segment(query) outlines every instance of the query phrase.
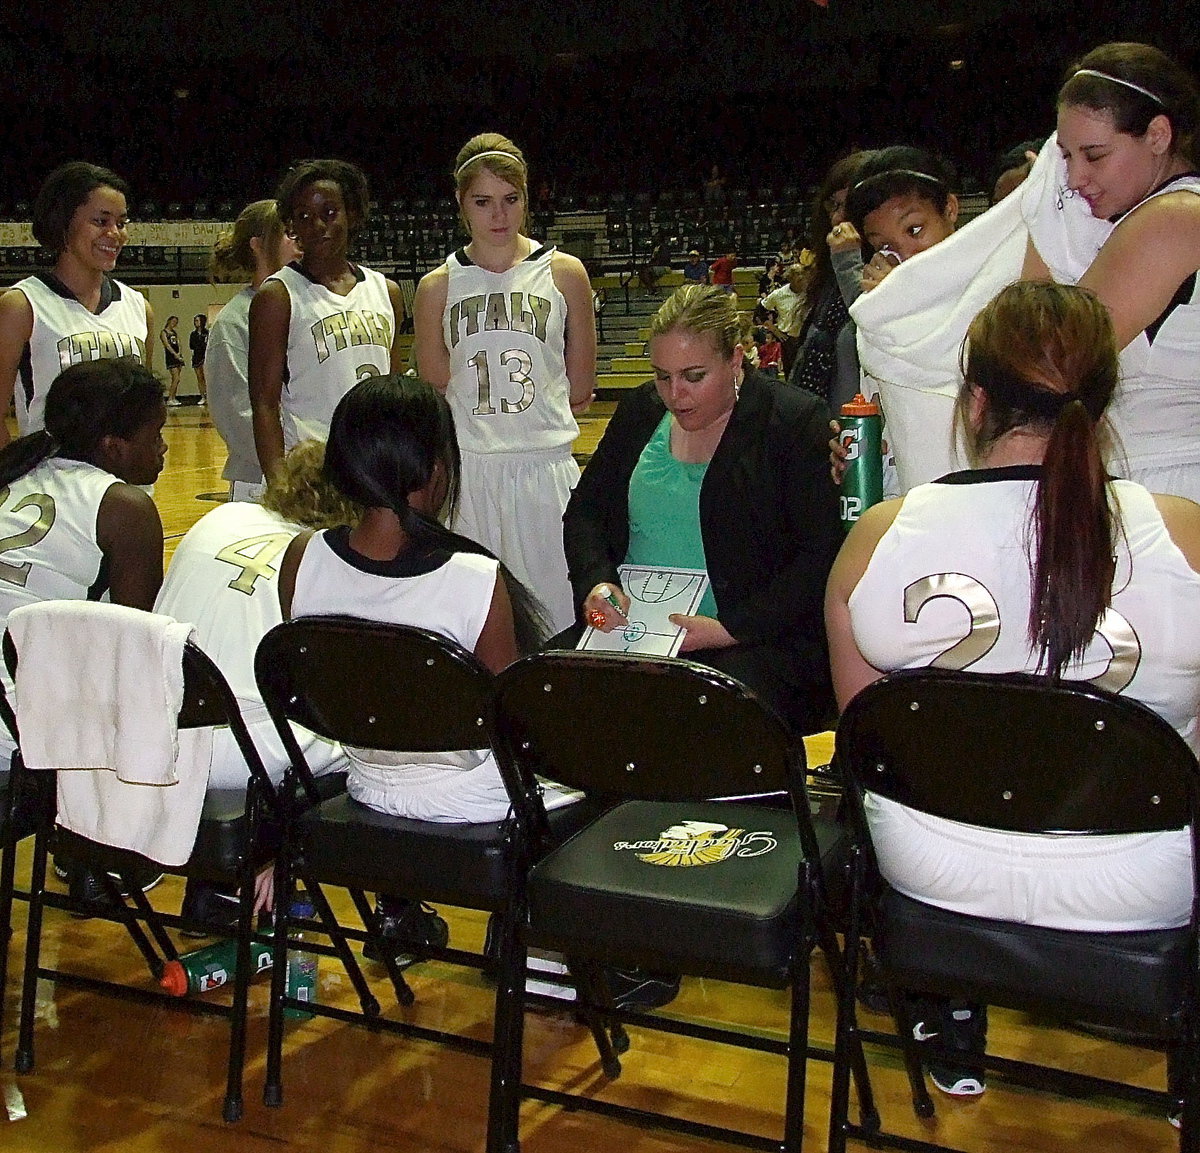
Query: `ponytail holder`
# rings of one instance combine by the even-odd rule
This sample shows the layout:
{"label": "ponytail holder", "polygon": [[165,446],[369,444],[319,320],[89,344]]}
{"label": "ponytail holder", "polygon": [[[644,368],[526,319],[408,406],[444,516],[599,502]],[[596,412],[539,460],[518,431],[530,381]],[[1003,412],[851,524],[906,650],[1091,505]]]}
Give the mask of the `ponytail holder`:
{"label": "ponytail holder", "polygon": [[985,382],[976,382],[990,398],[1010,408],[1025,412],[1050,422],[1055,421],[1067,405],[1078,400],[1084,407],[1093,421],[1098,421],[1103,411],[1103,404],[1097,412],[1079,393],[1065,393],[1037,387],[1024,381],[1008,378],[998,378]]}

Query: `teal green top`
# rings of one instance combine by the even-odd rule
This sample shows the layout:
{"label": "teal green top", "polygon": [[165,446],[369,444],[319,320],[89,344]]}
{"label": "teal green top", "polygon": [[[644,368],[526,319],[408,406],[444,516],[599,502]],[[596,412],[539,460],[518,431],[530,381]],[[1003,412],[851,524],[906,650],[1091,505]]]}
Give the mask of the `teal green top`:
{"label": "teal green top", "polygon": [[[699,516],[700,489],[708,467],[707,463],[685,463],[673,458],[670,449],[670,412],[663,417],[638,459],[629,483],[629,542],[625,563],[647,566],[707,570]],[[696,611],[700,615],[717,618],[716,603],[710,586]]]}

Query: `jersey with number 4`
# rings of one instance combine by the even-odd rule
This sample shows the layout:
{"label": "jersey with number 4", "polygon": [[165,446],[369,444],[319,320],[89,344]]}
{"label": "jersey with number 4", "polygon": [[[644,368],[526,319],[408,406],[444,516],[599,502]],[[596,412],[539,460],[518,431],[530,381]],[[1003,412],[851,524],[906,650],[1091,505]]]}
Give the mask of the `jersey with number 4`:
{"label": "jersey with number 4", "polygon": [[282,620],[278,589],[279,568],[288,544],[301,528],[253,502],[230,502],[207,513],[184,536],[173,554],[155,609],[196,627],[198,645],[216,662],[240,700],[256,706],[260,703],[253,667],[255,650],[263,635]]}
{"label": "jersey with number 4", "polygon": [[14,607],[53,599],[96,600],[108,587],[102,571],[103,554],[97,541],[96,524],[99,507],[110,486],[121,483],[117,477],[90,464],[54,456],[0,490],[0,629]]}
{"label": "jersey with number 4", "polygon": [[283,283],[290,297],[290,322],[281,406],[281,416],[286,450],[305,439],[326,440],[333,411],[341,397],[359,380],[390,372],[395,317],[385,278],[373,269],[353,265],[358,280],[348,295],[340,296],[309,277],[297,264],[282,267],[271,279]]}
{"label": "jersey with number 4", "polygon": [[553,245],[539,247],[507,272],[495,273],[475,265],[461,248],[448,258],[447,302],[444,317],[444,340],[450,355],[450,380],[447,392],[461,449],[477,453],[499,453],[570,446],[579,431],[570,409],[570,388],[565,365],[566,301],[552,279]]}
{"label": "jersey with number 4", "polygon": [[[853,632],[860,654],[878,670],[931,667],[991,673],[1037,670],[1037,654],[1031,648],[1028,631],[1031,596],[1028,529],[1039,470],[1035,465],[961,472],[911,490],[891,527],[884,533],[848,602]],[[1109,483],[1110,500],[1119,507],[1122,526],[1115,547],[1117,561],[1111,602],[1083,656],[1065,675],[1135,699],[1165,718],[1196,750],[1200,689],[1200,579],[1170,537],[1152,496],[1139,484],[1118,480]]]}

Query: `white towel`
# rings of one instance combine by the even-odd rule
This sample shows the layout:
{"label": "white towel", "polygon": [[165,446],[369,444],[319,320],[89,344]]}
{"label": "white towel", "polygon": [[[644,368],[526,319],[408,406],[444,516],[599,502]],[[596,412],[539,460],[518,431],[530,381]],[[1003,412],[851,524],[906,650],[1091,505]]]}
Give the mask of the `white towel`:
{"label": "white towel", "polygon": [[207,784],[207,761],[192,748],[201,735],[193,731],[177,732],[177,716],[183,700],[182,653],[193,627],[165,616],[114,605],[72,601],[50,601],[14,609],[7,621],[19,658],[15,696],[23,759],[30,768],[63,770],[58,776],[58,821],[64,828],[102,843],[132,850],[171,867],[184,864],[192,852]]}
{"label": "white towel", "polygon": [[1057,281],[1075,284],[1091,264],[1114,225],[1093,217],[1085,201],[1067,193],[1065,164],[1052,134],[1042,149],[1026,181],[1018,190],[936,246],[902,263],[874,290],[859,297],[850,310],[856,324],[864,395],[879,394],[886,419],[888,443],[896,462],[902,492],[967,465],[964,452],[953,440],[953,409],[959,386],[959,354],[968,326],[981,309],[1005,286],[1019,279],[1029,237]]}

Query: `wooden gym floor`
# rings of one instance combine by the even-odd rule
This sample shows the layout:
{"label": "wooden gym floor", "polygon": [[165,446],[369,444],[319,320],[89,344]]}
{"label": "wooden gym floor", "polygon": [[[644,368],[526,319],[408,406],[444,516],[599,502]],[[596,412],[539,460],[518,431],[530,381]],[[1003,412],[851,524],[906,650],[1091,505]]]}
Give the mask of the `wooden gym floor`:
{"label": "wooden gym floor", "polygon": [[[261,1105],[267,986],[261,977],[252,988],[244,1120],[229,1128],[220,1119],[228,1034],[225,1022],[43,985],[38,997],[35,1070],[18,1078],[12,1070],[26,906],[17,902],[0,1053],[0,1148],[8,1153],[208,1153],[318,1150],[322,1153],[371,1153],[382,1148],[407,1151],[477,1151],[483,1149],[489,1069],[486,1060],[325,1020],[290,1022],[285,1047],[285,1101],[280,1109]],[[651,1108],[672,1107],[695,1120],[732,1124],[767,1135],[778,1135],[784,1079],[782,1059],[635,1029],[620,1080],[608,1086],[597,1069],[590,1037],[569,1015],[531,1013],[526,1036],[525,1079]],[[1055,1099],[993,1082],[982,1099],[964,1104],[936,1094],[937,1118],[924,1124],[912,1116],[903,1072],[891,1054],[869,1053],[880,1108],[891,1127],[978,1151],[1041,1151],[1086,1148],[1089,1153],[1171,1150],[1178,1136],[1165,1119],[1123,1104]],[[222,491],[223,446],[201,410],[184,408],[169,417],[167,467],[155,491],[168,536],[168,550]],[[1035,1026],[1021,1014],[992,1013],[993,1050],[1008,1056],[1037,1055],[1076,1069],[1162,1086],[1165,1076],[1162,1056],[1067,1030]],[[529,1102],[522,1112],[524,1153],[563,1153],[620,1148],[626,1153],[660,1153],[718,1145]],[[395,1006],[380,966],[365,967],[386,1013],[488,1037],[494,992],[477,974],[430,962],[409,971],[417,1002],[409,1011]],[[46,912],[45,962],[149,984],[149,976],[123,929],[107,922],[76,920],[53,910]],[[785,995],[687,978],[680,996],[665,1012],[706,1021],[733,1021],[778,1037],[786,1033]],[[830,1072],[826,1062],[811,1062],[806,1107],[806,1149],[825,1150]],[[827,1046],[832,1039],[833,1004],[823,963],[813,962],[813,1043]],[[445,909],[454,944],[473,949],[482,944],[484,914]],[[344,976],[323,959],[319,996],[351,1008],[354,996]],[[162,908],[177,909],[183,884],[171,877],[151,894]],[[587,422],[579,448],[589,452],[604,424],[602,416]],[[814,738],[809,760],[827,760],[832,742]],[[28,843],[19,856],[18,888],[28,875]],[[339,914],[350,915],[348,900],[334,899]],[[865,1015],[865,1021],[886,1029],[885,1020]]]}

